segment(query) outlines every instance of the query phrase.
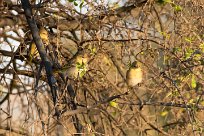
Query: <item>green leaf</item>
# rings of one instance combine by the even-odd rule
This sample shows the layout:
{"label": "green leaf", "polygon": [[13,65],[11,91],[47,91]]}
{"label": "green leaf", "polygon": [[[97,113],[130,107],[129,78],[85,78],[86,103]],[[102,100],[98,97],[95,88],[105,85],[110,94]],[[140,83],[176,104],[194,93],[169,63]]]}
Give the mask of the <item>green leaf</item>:
{"label": "green leaf", "polygon": [[87,66],[86,65],[83,61],[82,63],[78,62],[76,64],[77,69],[83,69]]}
{"label": "green leaf", "polygon": [[79,77],[81,78],[86,74],[86,70],[83,70],[79,72]]}
{"label": "green leaf", "polygon": [[193,49],[189,48],[187,48],[185,54],[185,59],[189,59],[193,53],[194,52]]}
{"label": "green leaf", "polygon": [[175,5],[174,7],[175,11],[181,11],[182,9],[182,7],[178,5]]}
{"label": "green leaf", "polygon": [[194,42],[193,41],[193,38],[187,38],[189,37],[185,38],[185,42],[186,41],[190,43]]}
{"label": "green leaf", "polygon": [[77,62],[76,65],[77,71],[78,69],[79,77],[81,78],[86,74],[87,70],[87,65],[83,62],[81,63]]}
{"label": "green leaf", "polygon": [[117,114],[116,110],[115,112],[111,112],[111,114],[115,117]]}
{"label": "green leaf", "polygon": [[174,53],[181,52],[182,50],[182,48],[180,47],[174,47],[173,50]]}
{"label": "green leaf", "polygon": [[201,65],[204,65],[204,60],[202,60],[204,59],[200,60]]}
{"label": "green leaf", "polygon": [[74,2],[76,0],[67,0],[70,2]]}
{"label": "green leaf", "polygon": [[78,6],[78,4],[75,0],[74,2],[74,5],[77,6]]}
{"label": "green leaf", "polygon": [[164,0],[157,0],[157,3],[162,4],[164,4]]}
{"label": "green leaf", "polygon": [[194,58],[196,61],[200,61],[202,57],[201,54],[195,54]]}
{"label": "green leaf", "polygon": [[160,32],[160,34],[162,34],[165,38],[169,39],[170,37],[170,35],[165,32]]}
{"label": "green leaf", "polygon": [[84,1],[82,1],[79,6],[80,8],[81,9],[84,3]]}
{"label": "green leaf", "polygon": [[196,88],[197,85],[195,76],[193,75],[192,74],[191,82],[191,86],[193,89]]}
{"label": "green leaf", "polygon": [[90,50],[90,54],[93,55],[97,54],[95,53],[97,52],[95,47],[92,48],[91,45],[88,49]]}
{"label": "green leaf", "polygon": [[179,96],[179,92],[176,90],[175,90],[172,92],[172,96],[177,97],[175,96]]}

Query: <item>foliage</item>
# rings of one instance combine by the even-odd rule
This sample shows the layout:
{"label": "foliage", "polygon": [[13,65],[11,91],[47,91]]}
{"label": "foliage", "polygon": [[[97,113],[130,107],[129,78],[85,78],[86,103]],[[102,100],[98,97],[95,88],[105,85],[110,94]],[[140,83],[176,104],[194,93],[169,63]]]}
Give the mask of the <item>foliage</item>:
{"label": "foliage", "polygon": [[[204,59],[204,34],[203,21],[204,4],[202,0],[155,0],[105,1],[99,0],[95,1],[73,0],[51,1],[43,0],[30,0],[29,12],[33,15],[26,18],[21,2],[13,0],[0,1],[1,14],[0,19],[0,120],[0,134],[21,135],[72,135],[76,134],[93,135],[150,135],[154,136],[161,135],[203,135],[204,98],[203,94],[204,80]],[[137,62],[142,76],[142,83],[135,86],[128,86],[126,76],[132,66],[133,62]],[[30,25],[29,18],[35,23]],[[28,0],[20,0],[24,2]]]}

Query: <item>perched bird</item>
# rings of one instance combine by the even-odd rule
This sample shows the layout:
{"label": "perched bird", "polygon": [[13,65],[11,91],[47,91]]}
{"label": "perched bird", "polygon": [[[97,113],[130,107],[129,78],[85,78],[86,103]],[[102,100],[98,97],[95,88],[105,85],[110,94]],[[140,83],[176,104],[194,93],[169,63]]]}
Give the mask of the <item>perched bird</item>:
{"label": "perched bird", "polygon": [[127,70],[126,78],[127,84],[129,87],[133,87],[142,82],[143,78],[143,75],[142,70],[138,65],[136,61],[132,63],[128,71]]}
{"label": "perched bird", "polygon": [[[42,39],[44,45],[47,46],[49,44],[49,40],[48,33],[44,27],[41,27],[39,31],[41,39]],[[39,57],[39,55],[38,51],[34,42],[32,42],[29,49],[29,55],[30,59],[33,59]]]}
{"label": "perched bird", "polygon": [[63,67],[61,71],[64,72],[65,72],[66,75],[70,78],[71,78],[75,79],[79,77],[83,77],[86,73],[88,68],[88,55],[86,54],[82,55],[77,56],[75,61],[73,65],[71,66],[66,67],[65,65],[64,69]]}
{"label": "perched bird", "polygon": [[29,53],[29,58],[32,59],[37,58],[39,55],[38,51],[34,42],[32,42],[30,46]]}

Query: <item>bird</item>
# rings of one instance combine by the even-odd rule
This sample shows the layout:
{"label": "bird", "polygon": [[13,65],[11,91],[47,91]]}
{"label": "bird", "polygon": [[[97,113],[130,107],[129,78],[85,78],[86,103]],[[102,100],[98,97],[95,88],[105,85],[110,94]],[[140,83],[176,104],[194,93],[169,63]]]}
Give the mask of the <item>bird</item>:
{"label": "bird", "polygon": [[71,66],[65,66],[61,69],[55,72],[63,72],[64,74],[68,76],[68,78],[75,79],[77,79],[79,77],[81,78],[82,77],[86,74],[88,67],[88,55],[86,54],[82,55],[78,55],[76,58],[76,59]]}
{"label": "bird", "polygon": [[[44,27],[40,27],[39,34],[40,32],[40,36],[44,45],[47,46],[48,46],[49,42],[48,32]],[[36,58],[39,57],[39,53],[34,42],[35,41],[33,41],[30,46],[29,51],[29,57],[31,60]]]}
{"label": "bird", "polygon": [[131,65],[129,69],[126,74],[126,80],[128,87],[133,87],[137,85],[142,82],[143,78],[143,73],[141,67],[138,66],[138,62],[136,61],[134,61]]}

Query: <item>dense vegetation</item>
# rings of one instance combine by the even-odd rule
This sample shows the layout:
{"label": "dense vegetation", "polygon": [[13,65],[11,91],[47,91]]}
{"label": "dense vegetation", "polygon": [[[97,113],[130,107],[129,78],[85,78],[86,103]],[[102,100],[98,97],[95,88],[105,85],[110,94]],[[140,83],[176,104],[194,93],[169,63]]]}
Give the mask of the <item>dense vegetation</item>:
{"label": "dense vegetation", "polygon": [[[203,94],[204,82],[204,4],[203,0],[115,0],[111,1],[91,0],[0,0],[0,108],[0,135],[56,135],[60,136],[77,135],[109,136],[124,135],[130,136],[185,135],[203,135],[204,113],[204,98]],[[133,78],[138,78],[139,75],[143,78],[141,83],[130,86],[126,74],[135,62],[137,62],[136,66],[142,73]]]}

